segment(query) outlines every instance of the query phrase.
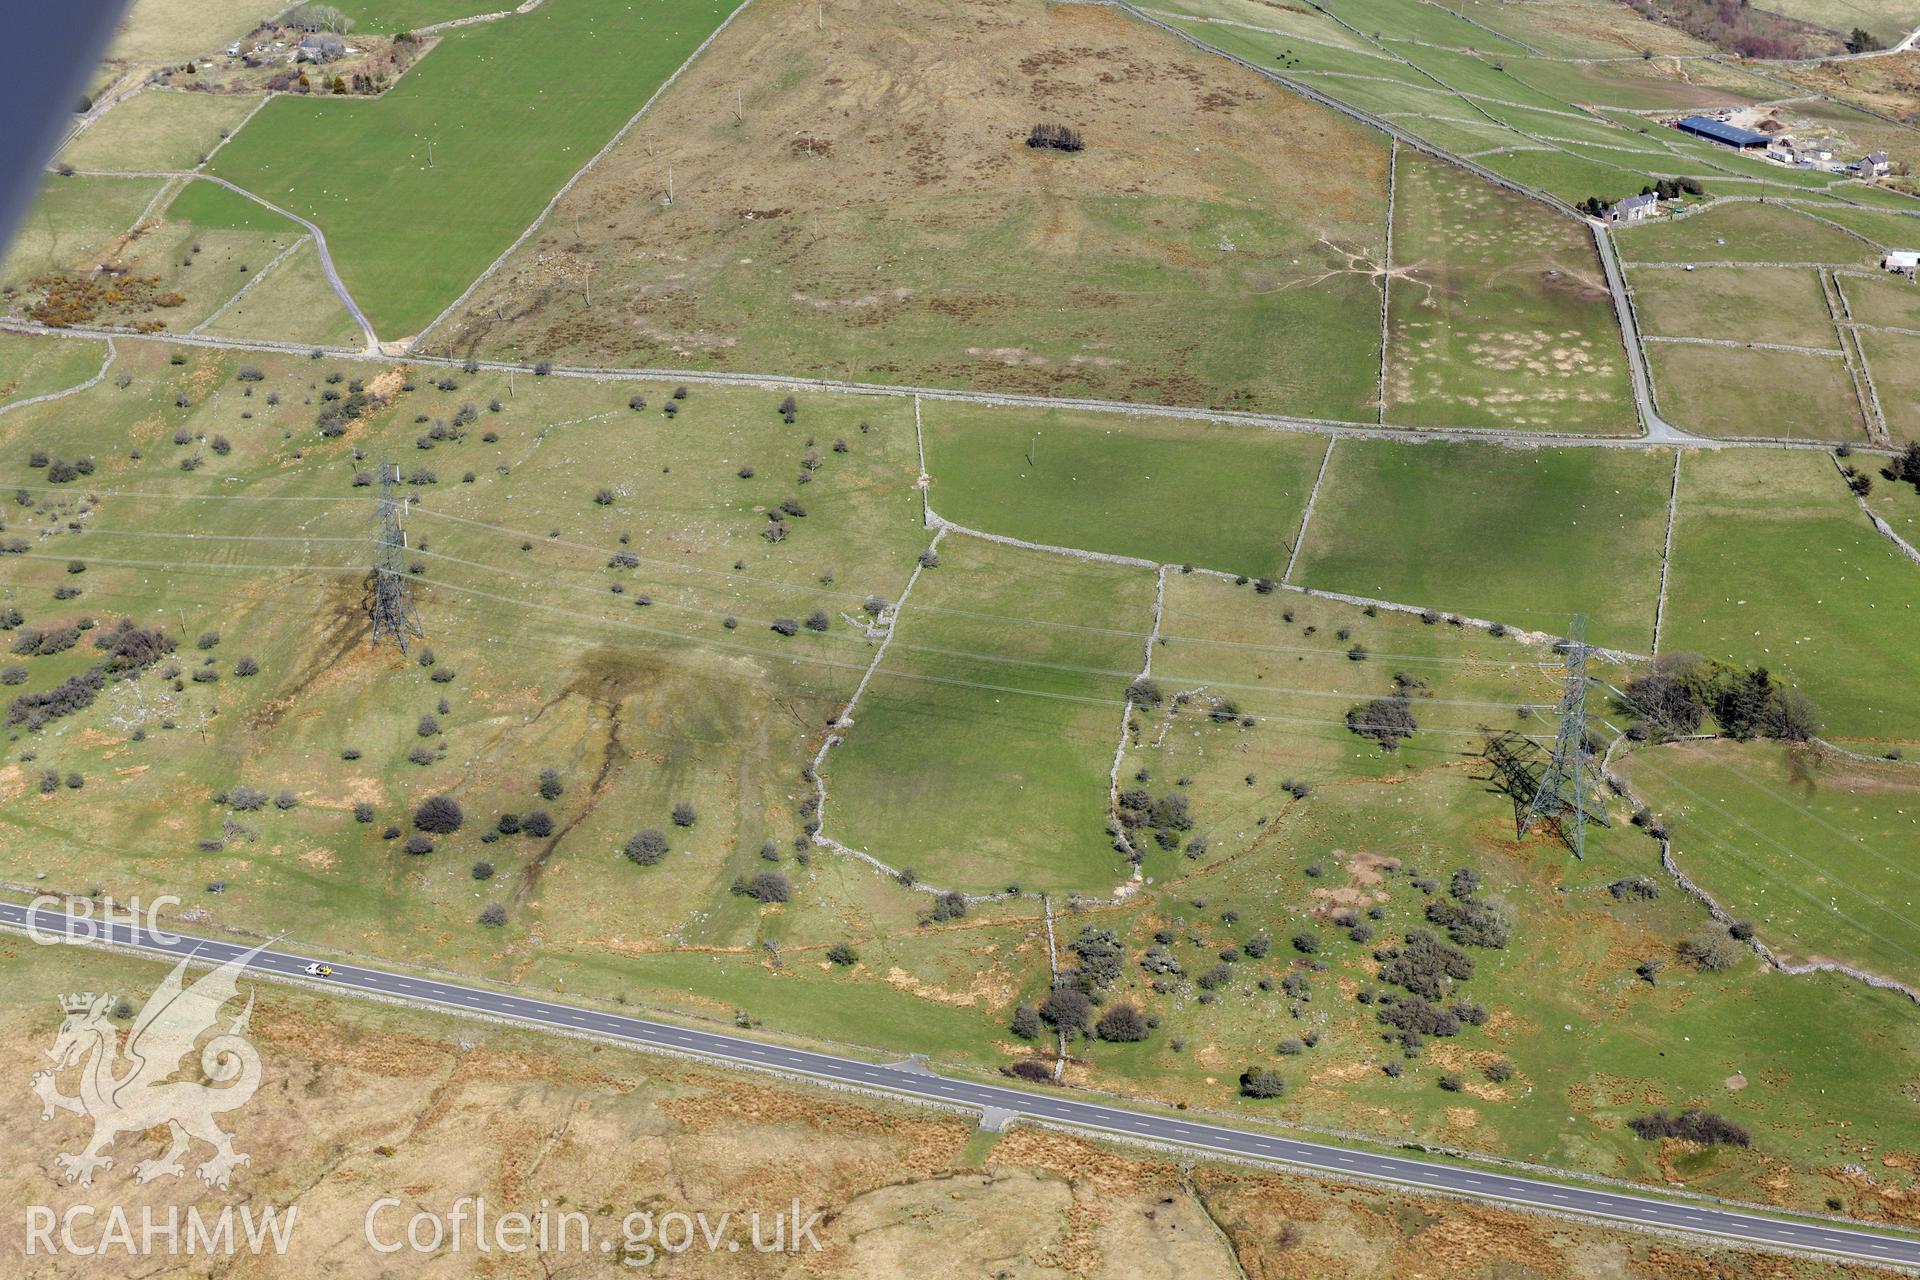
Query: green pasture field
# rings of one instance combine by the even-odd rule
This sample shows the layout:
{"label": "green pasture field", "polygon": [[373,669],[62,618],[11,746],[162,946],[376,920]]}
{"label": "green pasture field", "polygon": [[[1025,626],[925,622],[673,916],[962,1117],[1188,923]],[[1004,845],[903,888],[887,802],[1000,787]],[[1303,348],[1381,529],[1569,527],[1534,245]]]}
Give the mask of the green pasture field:
{"label": "green pasture field", "polygon": [[1920,368],[1916,368],[1916,360],[1920,358],[1920,336],[1856,330],[1889,432],[1898,441],[1920,440]]}
{"label": "green pasture field", "polygon": [[[1028,541],[1203,567],[1254,577],[1280,577],[1326,446],[1320,436],[1247,427],[1065,411],[1020,410],[934,402],[923,407],[931,501],[937,514],[964,526]],[[1220,520],[1195,519],[1200,509],[1232,514]]]}
{"label": "green pasture field", "polygon": [[167,180],[153,177],[48,177],[16,231],[0,265],[0,284],[16,284],[44,272],[92,267],[109,243],[130,230]]}
{"label": "green pasture field", "polygon": [[1633,293],[1643,332],[1648,335],[1717,338],[1742,342],[1761,341],[1836,350],[1839,341],[1819,278],[1811,268],[1711,267],[1692,271],[1673,269],[1643,270],[1632,272]]}
{"label": "green pasture field", "polygon": [[1172,24],[1215,47],[1281,73],[1306,77],[1325,77],[1332,85],[1344,85],[1348,77],[1379,78],[1417,89],[1439,89],[1417,70],[1371,46],[1331,45],[1292,37],[1284,31],[1251,30],[1206,22],[1175,20]]}
{"label": "green pasture field", "polygon": [[98,374],[106,354],[104,342],[44,338],[10,332],[0,332],[0,410],[24,400],[78,386]]}
{"label": "green pasture field", "polygon": [[706,0],[655,0],[611,8],[579,0],[551,0],[532,13],[451,31],[382,98],[282,97],[270,103],[214,160],[212,171],[320,224],[347,286],[384,338],[418,333],[476,277],[542,209],[554,190],[600,146],[723,19],[727,10]]}
{"label": "green pasture field", "polygon": [[1816,452],[1739,451],[1689,453],[1682,465],[1662,648],[1765,667],[1810,694],[1824,710],[1828,736],[1911,743],[1920,739],[1920,719],[1900,693],[1914,659],[1916,610],[1920,610],[1920,567],[1904,559],[1862,516],[1830,459]]}
{"label": "green pasture field", "polygon": [[1645,148],[1646,140],[1636,133],[1631,133],[1607,120],[1590,116],[1566,114],[1574,110],[1569,102],[1548,100],[1538,104],[1547,109],[1534,110],[1499,102],[1482,103],[1488,112],[1516,129],[1535,136],[1565,142],[1588,142],[1603,146]]}
{"label": "green pasture field", "polygon": [[1776,745],[1684,744],[1634,752],[1625,765],[1629,779],[1659,811],[1672,832],[1676,862],[1735,916],[1753,922],[1758,938],[1788,960],[1834,959],[1910,984],[1920,978],[1920,925],[1915,924],[1920,875],[1906,855],[1920,836],[1920,769],[1911,764],[1873,764],[1786,750]]}
{"label": "green pasture field", "polygon": [[154,87],[117,103],[64,148],[55,159],[85,171],[112,172],[192,169],[221,142],[223,131],[231,131],[261,100],[258,96],[200,93]]}
{"label": "green pasture field", "polygon": [[[1456,117],[1471,110],[1460,96],[1446,91],[1422,78],[1417,82],[1391,83],[1369,79],[1325,75],[1308,78],[1319,88],[1342,101],[1378,115],[1401,113],[1447,117]],[[1210,42],[1230,52],[1237,52],[1216,35],[1219,29],[1212,28],[1201,34]]]}
{"label": "green pasture field", "polygon": [[1495,427],[1575,433],[1625,434],[1635,430],[1625,358],[1590,234],[1583,224],[1404,149],[1398,165],[1386,387],[1388,422],[1405,425]]}
{"label": "green pasture field", "polygon": [[1466,155],[1496,147],[1531,146],[1536,144],[1509,128],[1482,119],[1470,122],[1457,119],[1438,120],[1419,116],[1395,115],[1395,121],[1424,139],[1457,155]]}
{"label": "green pasture field", "polygon": [[184,184],[166,206],[163,216],[170,220],[193,223],[202,228],[276,233],[305,232],[298,224],[254,200],[212,181],[191,181]]}
{"label": "green pasture field", "polygon": [[[671,386],[411,369],[346,358],[183,350],[127,339],[114,378],[70,401],[0,416],[0,485],[31,487],[9,526],[40,544],[7,566],[28,626],[129,615],[179,636],[180,690],[153,670],[30,739],[36,759],[0,765],[0,875],[127,897],[174,892],[222,925],[639,1008],[892,1052],[928,1052],[945,1068],[985,1072],[1009,1058],[1008,1016],[1047,985],[1045,924],[1033,900],[972,906],[963,922],[921,926],[931,900],[828,850],[796,851],[812,789],[801,771],[875,650],[851,615],[870,592],[894,601],[924,545],[910,405],[803,393],[790,427],[767,391],[696,386],[668,419]],[[1098,1087],[1654,1179],[1667,1171],[1619,1122],[1655,1103],[1707,1098],[1755,1131],[1760,1155],[1718,1152],[1686,1160],[1690,1186],[1817,1207],[1843,1154],[1914,1149],[1913,1121],[1875,1101],[1906,1078],[1911,1036],[1893,997],[1835,979],[1762,977],[1751,959],[1720,975],[1669,965],[1652,988],[1631,973],[1703,920],[1683,894],[1617,904],[1605,884],[1657,869],[1655,844],[1623,823],[1594,835],[1582,865],[1546,835],[1514,842],[1511,800],[1491,785],[1482,726],[1542,735],[1561,672],[1543,638],[1489,633],[1172,571],[1154,666],[1163,691],[1202,693],[1132,717],[1122,778],[1190,791],[1201,855],[1149,848],[1139,889],[1122,907],[1052,905],[1063,945],[1085,926],[1115,929],[1129,950],[1116,991],[1162,1021],[1141,1045],[1076,1044],[1076,1071]],[[826,834],[913,864],[929,883],[973,866],[982,885],[1112,889],[1127,871],[1104,837],[1106,774],[1149,621],[1152,574],[950,537],[913,590],[881,669],[827,761]],[[1385,1077],[1379,1029],[1351,992],[1372,982],[1370,949],[1422,924],[1426,899],[1410,869],[1438,878],[1471,864],[1516,914],[1511,946],[1474,952],[1479,973],[1459,990],[1493,1016]],[[352,449],[438,471],[438,484],[406,486],[409,572],[427,633],[408,659],[368,649],[362,599],[370,505]],[[1388,690],[1407,674],[1421,731],[1391,755],[1345,730],[1345,709]],[[411,805],[434,791],[458,797],[467,823],[421,856],[402,852]],[[360,380],[395,399],[333,441],[312,429],[321,398]],[[1288,938],[1312,928],[1328,965],[1295,1018],[1278,981],[1296,965]],[[1275,942],[1203,1006],[1190,979],[1257,934]],[[1277,1105],[1237,1102],[1231,1080],[1250,1063],[1272,1060],[1294,1087]],[[1167,995],[1151,991],[1136,959],[1162,928],[1189,976]],[[31,447],[96,460],[84,488],[48,484],[25,459]],[[89,639],[59,656],[20,658],[35,692],[99,659]],[[1374,944],[1353,942],[1327,918],[1344,902],[1382,907]],[[501,812],[551,812],[555,836],[481,838]],[[727,888],[763,868],[790,877],[792,901],[761,905]],[[657,866],[634,866],[618,848],[644,827],[665,831],[671,850]],[[297,801],[238,813],[213,797],[240,782]],[[791,495],[807,508],[780,543],[764,539],[765,507]],[[1489,449],[1457,447],[1488,490],[1517,487]],[[820,607],[830,630],[781,638],[765,624]],[[1840,1047],[1813,1014],[1839,1007],[1858,1030]],[[1515,1062],[1515,1080],[1483,1089],[1479,1066],[1497,1055]],[[83,773],[85,788],[38,792],[41,769]],[[1272,1047],[1310,1027],[1322,1043],[1294,1059]],[[824,964],[825,947],[846,940],[861,952],[854,969]],[[478,413],[461,438],[433,437],[470,401]],[[822,455],[812,483],[795,483],[810,435]],[[1229,697],[1252,723],[1212,719],[1213,696]],[[496,900],[510,917],[499,931],[473,923]],[[560,770],[561,795],[537,794],[543,767]],[[1460,1094],[1432,1087],[1444,1070],[1468,1077]],[[957,675],[997,690],[913,678]]]}
{"label": "green pasture field", "polygon": [[243,296],[236,295],[229,306],[212,317],[202,331],[214,336],[290,342],[319,346],[359,348],[364,335],[326,279],[311,237],[303,237],[301,244]]}
{"label": "green pasture field", "polygon": [[1389,37],[1400,40],[1421,41],[1444,47],[1478,49],[1496,54],[1525,52],[1518,43],[1477,27],[1438,5],[1421,4],[1409,5],[1396,0],[1340,0],[1328,8],[1336,17],[1377,39]]}
{"label": "green pasture field", "polygon": [[1451,0],[1447,7],[1544,54],[1577,58],[1636,56],[1649,49],[1660,54],[1696,54],[1708,51],[1706,46],[1681,31],[1649,21],[1604,0],[1543,0],[1523,6],[1492,0]]}
{"label": "green pasture field", "polygon": [[1155,590],[1153,572],[1015,549],[958,536],[941,542],[938,567],[923,572],[896,625],[895,640],[855,712],[853,725],[825,762],[828,834],[945,888],[995,891],[1013,883],[1030,890],[1106,894],[1129,870],[1107,834],[1107,777],[1117,739],[1123,693],[1141,665]]}
{"label": "green pasture field", "polygon": [[1908,984],[1920,979],[1919,875],[1905,855],[1920,836],[1920,771],[1910,764],[1867,764],[1769,745],[1693,744],[1634,751],[1626,763],[1627,776],[1667,822],[1674,842],[1674,860],[1729,912],[1752,923],[1758,937],[1789,961],[1839,960]]}
{"label": "green pasture field", "polygon": [[1868,474],[1874,479],[1874,489],[1867,499],[1871,508],[1911,545],[1920,546],[1920,490],[1912,485],[1886,481],[1878,475],[1876,468],[1866,468]]}
{"label": "green pasture field", "polygon": [[1580,202],[1593,195],[1609,203],[1636,193],[1648,183],[1644,173],[1615,161],[1601,162],[1569,151],[1556,152],[1532,152],[1486,158],[1483,163],[1496,173],[1527,186],[1543,189],[1572,202]]}
{"label": "green pasture field", "polygon": [[[1268,594],[1210,575],[1169,575],[1154,677],[1165,692],[1201,691],[1187,703],[1140,709],[1133,717],[1122,778],[1144,767],[1163,783],[1186,778],[1200,832],[1213,844],[1203,862],[1234,855],[1261,836],[1256,815],[1290,803],[1280,784],[1291,777],[1315,787],[1335,787],[1359,780],[1407,780],[1422,770],[1450,768],[1481,748],[1485,725],[1538,734],[1539,720],[1516,718],[1516,707],[1553,701],[1558,668],[1548,642],[1436,622],[1287,591]],[[1418,682],[1410,696],[1420,730],[1390,753],[1351,732],[1343,719],[1350,708],[1391,693],[1396,673]],[[1212,723],[1210,696],[1227,699],[1256,722],[1251,729]],[[1355,643],[1367,650],[1359,662],[1347,655]]]}
{"label": "green pasture field", "polygon": [[1920,214],[1920,198],[1887,186],[1862,182],[1842,182],[1836,188],[1848,200],[1864,206],[1910,215]]}
{"label": "green pasture field", "polygon": [[[1819,209],[1820,216],[1851,230],[1871,241],[1882,250],[1920,246],[1920,218],[1883,210],[1833,206]],[[1860,245],[1856,261],[1876,264],[1881,255],[1868,245]]]}
{"label": "green pasture field", "polygon": [[[1675,76],[1672,62],[1665,59],[1625,62],[1570,63],[1522,55],[1503,59],[1508,74],[1542,92],[1584,105],[1640,111],[1669,110],[1724,104],[1730,96],[1727,87],[1708,88],[1703,82],[1699,62],[1689,65],[1687,81]],[[1760,98],[1772,95],[1774,87],[1738,72],[1728,80],[1744,89],[1744,97]]]}
{"label": "green pasture field", "polygon": [[1293,578],[1300,585],[1455,611],[1550,634],[1563,634],[1573,613],[1589,615],[1589,638],[1597,644],[1645,652],[1650,642],[1673,459],[1665,450],[1525,449],[1489,445],[1436,443],[1412,447],[1377,441],[1349,441],[1335,446]]}
{"label": "green pasture field", "polygon": [[509,10],[515,7],[500,0],[345,0],[336,6],[352,22],[351,31],[394,32],[417,30],[426,26],[478,15]]}
{"label": "green pasture field", "polygon": [[1557,93],[1544,92],[1507,72],[1502,50],[1475,54],[1389,41],[1389,47],[1453,91],[1496,115],[1521,109],[1507,104],[1536,107],[1548,111],[1569,110],[1569,103]]}
{"label": "green pasture field", "polygon": [[1662,413],[1683,428],[1708,436],[1788,438],[1859,442],[1866,430],[1854,387],[1842,358],[1792,352],[1650,342],[1645,346],[1650,374]]}
{"label": "green pasture field", "polygon": [[[1717,206],[1684,218],[1623,228],[1614,240],[1624,261],[1828,262],[1838,266],[1856,264],[1870,259],[1873,251],[1861,242],[1783,205],[1742,202]],[[1836,216],[1824,210],[1822,216]]]}
{"label": "green pasture field", "polygon": [[1882,327],[1920,329],[1920,288],[1903,276],[1891,274],[1860,275],[1848,274],[1836,278],[1852,318],[1856,323]]}

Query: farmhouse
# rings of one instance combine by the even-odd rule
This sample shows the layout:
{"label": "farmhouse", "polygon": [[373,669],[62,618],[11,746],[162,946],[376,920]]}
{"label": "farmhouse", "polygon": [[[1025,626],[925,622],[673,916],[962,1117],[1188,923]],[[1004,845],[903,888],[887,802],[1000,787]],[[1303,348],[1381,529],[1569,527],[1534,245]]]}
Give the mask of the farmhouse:
{"label": "farmhouse", "polygon": [[1874,151],[1848,167],[1863,177],[1875,177],[1884,176],[1890,172],[1890,163],[1887,153],[1883,151]]}
{"label": "farmhouse", "polygon": [[326,32],[304,37],[297,46],[297,59],[311,62],[320,63],[333,61],[345,56],[347,51],[343,40],[338,36]]}
{"label": "farmhouse", "polygon": [[1679,119],[1674,126],[1681,131],[1738,149],[1752,149],[1765,148],[1771,140],[1767,134],[1738,127],[1712,117],[1693,115]]}
{"label": "farmhouse", "polygon": [[1619,201],[1608,207],[1605,216],[1608,223],[1637,223],[1658,212],[1658,196],[1653,193],[1643,193]]}

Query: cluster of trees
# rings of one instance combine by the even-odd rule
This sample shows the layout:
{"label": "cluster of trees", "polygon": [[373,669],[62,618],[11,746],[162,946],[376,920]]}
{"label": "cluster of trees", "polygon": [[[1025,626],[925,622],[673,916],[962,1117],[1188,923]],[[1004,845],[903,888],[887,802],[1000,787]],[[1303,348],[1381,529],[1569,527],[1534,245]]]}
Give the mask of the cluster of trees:
{"label": "cluster of trees", "polygon": [[[1123,838],[1130,833],[1143,829],[1151,831],[1157,843],[1164,849],[1172,850],[1179,846],[1182,834],[1192,829],[1194,822],[1188,795],[1178,790],[1166,792],[1156,800],[1145,787],[1134,787],[1121,792],[1118,797],[1117,816]],[[1131,842],[1125,846],[1131,852]]]}
{"label": "cluster of trees", "polygon": [[[94,639],[95,648],[107,655],[105,660],[69,677],[51,689],[16,696],[9,705],[6,723],[37,731],[48,721],[76,713],[91,705],[109,678],[133,678],[174,651],[177,643],[158,628],[143,628],[129,618],[124,618]],[[13,652],[29,656],[44,656],[72,649],[83,629],[92,627],[91,621],[79,626],[43,631],[36,629],[23,630],[13,646]]]}
{"label": "cluster of trees", "polygon": [[762,871],[749,878],[736,878],[731,887],[731,892],[739,896],[745,896],[764,904],[788,902],[791,897],[791,885],[786,876],[776,871]]}
{"label": "cluster of trees", "polygon": [[1800,690],[1777,683],[1764,666],[1750,669],[1693,654],[1670,654],[1656,658],[1649,672],[1628,682],[1623,691],[1622,707],[1635,718],[1628,731],[1637,738],[1660,740],[1696,734],[1710,715],[1724,735],[1744,741],[1759,736],[1797,742],[1815,737],[1824,725],[1817,704]]}
{"label": "cluster of trees", "polygon": [[1022,1005],[1016,1009],[1009,1029],[1024,1040],[1036,1038],[1049,1026],[1068,1038],[1088,1034],[1109,1042],[1135,1042],[1145,1040],[1157,1022],[1129,1001],[1118,1001],[1099,1009],[1105,993],[1122,975],[1126,948],[1112,930],[1096,930],[1089,926],[1066,945],[1077,961],[1060,979],[1039,1006]]}
{"label": "cluster of trees", "polygon": [[51,457],[43,450],[35,449],[29,453],[28,466],[35,469],[45,468],[47,481],[52,484],[68,484],[81,477],[93,474],[96,466],[90,457],[83,457],[72,461]]}
{"label": "cluster of trees", "polygon": [[1038,149],[1052,149],[1075,154],[1083,149],[1085,143],[1077,131],[1067,126],[1055,123],[1037,123],[1032,128],[1026,140],[1027,147]]}
{"label": "cluster of trees", "polygon": [[1418,730],[1417,721],[1412,711],[1407,689],[1403,687],[1388,697],[1372,700],[1349,709],[1346,718],[1347,727],[1356,734],[1374,741],[1385,751],[1395,751],[1402,740],[1409,738]]}
{"label": "cluster of trees", "polygon": [[1504,903],[1484,899],[1478,896],[1482,885],[1478,873],[1469,868],[1460,868],[1454,873],[1449,886],[1451,901],[1441,900],[1430,901],[1426,908],[1426,917],[1429,922],[1446,929],[1453,943],[1492,949],[1505,948],[1510,938],[1512,920],[1511,913]]}
{"label": "cluster of trees", "polygon": [[1704,1145],[1750,1146],[1750,1135],[1744,1127],[1715,1113],[1698,1108],[1689,1108],[1676,1115],[1661,1109],[1650,1114],[1631,1118],[1627,1122],[1628,1126],[1638,1137],[1648,1140],[1672,1138]]}
{"label": "cluster of trees", "polygon": [[1905,447],[1881,473],[1890,481],[1910,483],[1920,493],[1920,442],[1910,442]]}

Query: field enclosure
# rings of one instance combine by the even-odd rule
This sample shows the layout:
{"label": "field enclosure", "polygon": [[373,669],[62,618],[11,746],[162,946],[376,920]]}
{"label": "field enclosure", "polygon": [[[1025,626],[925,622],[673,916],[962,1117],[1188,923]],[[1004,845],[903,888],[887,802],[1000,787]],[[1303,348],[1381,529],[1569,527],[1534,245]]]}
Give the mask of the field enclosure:
{"label": "field enclosure", "polygon": [[1573,613],[1586,612],[1593,642],[1643,652],[1650,644],[1672,460],[1668,453],[1589,449],[1541,450],[1439,443],[1411,447],[1357,440],[1336,445],[1302,547],[1294,579],[1301,585],[1457,611],[1514,626],[1562,635]]}
{"label": "field enclosure", "polygon": [[326,231],[342,277],[383,338],[415,334],[452,302],[539,213],[562,183],[592,156],[725,18],[726,10],[694,0],[647,0],[610,7],[581,0],[551,0],[528,13],[451,31],[391,90],[377,99],[283,96],[269,103],[215,158],[211,171],[308,217]]}
{"label": "field enclosure", "polygon": [[[925,407],[927,467],[937,480],[928,497],[938,515],[957,524],[1033,542],[1279,579],[1326,447],[1317,436],[1245,427],[1059,411],[1027,411],[932,403]],[[1198,521],[1201,510],[1231,511],[1230,521]]]}
{"label": "field enclosure", "polygon": [[1809,692],[1824,708],[1829,736],[1902,742],[1920,733],[1920,720],[1900,693],[1910,661],[1910,639],[1920,601],[1920,569],[1864,522],[1830,460],[1817,453],[1737,452],[1692,454],[1683,460],[1663,647],[1763,665]]}
{"label": "field enclosure", "polygon": [[1624,357],[1611,302],[1587,227],[1408,149],[1400,153],[1397,170],[1393,276],[1390,285],[1386,421],[1414,425],[1518,428],[1566,433],[1631,433],[1635,428]]}

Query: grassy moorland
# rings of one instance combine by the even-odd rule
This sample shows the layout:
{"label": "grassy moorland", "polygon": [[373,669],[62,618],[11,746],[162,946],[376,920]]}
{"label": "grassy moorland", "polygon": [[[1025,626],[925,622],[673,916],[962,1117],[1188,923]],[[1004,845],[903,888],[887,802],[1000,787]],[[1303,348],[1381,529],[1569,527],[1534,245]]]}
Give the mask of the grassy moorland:
{"label": "grassy moorland", "polygon": [[[1030,1051],[1007,1021],[1049,984],[1044,917],[1034,899],[970,905],[963,919],[929,920],[931,899],[805,839],[814,789],[803,771],[876,651],[861,619],[869,596],[897,602],[925,545],[910,404],[803,394],[789,425],[766,392],[453,372],[331,357],[245,356],[124,339],[113,377],[77,397],[0,416],[0,485],[28,493],[4,531],[29,549],[5,562],[22,620],[8,632],[9,697],[43,695],[95,664],[122,617],[166,630],[175,650],[70,714],[14,723],[0,777],[0,876],[121,897],[177,893],[212,928],[284,931],[295,944],[447,968],[599,1002],[891,1052],[929,1052],[944,1069],[984,1072]],[[1075,1041],[1070,1080],[1203,1106],[1482,1149],[1807,1206],[1840,1194],[1866,1212],[1906,1182],[1897,1168],[1866,1189],[1826,1170],[1920,1143],[1912,1118],[1877,1101],[1906,1078],[1907,1016],[1892,997],[1832,978],[1782,982],[1746,959],[1709,974],[1681,967],[1674,946],[1705,920],[1683,895],[1616,899],[1613,880],[1657,872],[1654,843],[1623,824],[1594,838],[1581,865],[1545,835],[1514,842],[1512,801],[1488,765],[1488,732],[1541,733],[1559,672],[1546,645],[1173,570],[1153,666],[1162,698],[1127,717],[1121,781],[1160,802],[1180,790],[1191,824],[1146,834],[1141,881],[1120,904],[1071,906],[1070,890],[1105,896],[1127,872],[1107,843],[1106,774],[1150,619],[1152,574],[946,536],[896,622],[893,644],[826,764],[826,832],[939,882],[1051,889],[1063,957],[1087,928],[1113,930],[1122,958],[1106,999],[1135,1001],[1159,1023],[1144,1042]],[[1380,1040],[1374,947],[1423,927],[1458,866],[1472,866],[1513,924],[1506,947],[1473,946],[1474,974],[1453,992],[1488,1014],[1410,1057]],[[368,646],[363,599],[370,503],[354,472],[387,457],[409,473],[406,562],[426,634],[407,659]],[[1756,1132],[1753,1152],[1676,1153],[1632,1138],[1621,1122],[1649,1105],[1711,1104]],[[1551,489],[1579,509],[1562,463],[1381,443],[1511,490]],[[1397,687],[1418,727],[1393,753],[1349,731],[1346,712]],[[1235,1101],[1234,1080],[1254,1063],[1274,1064],[1293,1088],[1278,1102]],[[430,794],[452,795],[464,811],[457,831],[417,832],[412,810]],[[328,436],[316,418],[360,395],[381,401]],[[1637,453],[1588,481],[1616,504]],[[622,855],[631,836],[652,828],[667,847],[656,862]],[[1838,1007],[1855,1030],[1841,1049],[1812,1013]],[[736,893],[762,874],[784,877],[787,900]],[[1672,961],[1653,987],[1633,974],[1649,955]],[[1141,967],[1154,947],[1171,953],[1180,974]],[[36,447],[91,474],[32,465]],[[1291,940],[1312,931],[1319,972]]]}
{"label": "grassy moorland", "polygon": [[47,178],[0,261],[0,284],[14,286],[42,273],[90,268],[139,221],[144,211],[166,182],[160,178],[73,176]]}
{"label": "grassy moorland", "polygon": [[702,0],[657,0],[608,8],[580,0],[551,0],[530,13],[450,31],[393,89],[378,99],[285,96],[272,101],[215,158],[211,171],[306,216],[323,228],[346,284],[384,338],[415,334],[456,298],[542,209],[555,190],[599,148],[725,17],[727,9]]}
{"label": "grassy moorland", "polygon": [[0,333],[0,410],[21,401],[79,386],[97,374],[106,355],[105,343],[89,341],[50,342],[15,333]]}
{"label": "grassy moorland", "polygon": [[[831,54],[819,47],[812,4],[778,0],[751,6],[639,125],[557,207],[554,216],[431,342],[436,351],[510,353],[647,367],[732,369],[1274,411],[1349,420],[1374,418],[1387,149],[1377,135],[1114,11],[1019,0],[982,27],[973,12],[940,0],[846,7],[830,17]],[[1073,155],[1024,145],[1034,121],[1071,118],[1087,144]],[[902,80],[936,89],[900,94]]]}
{"label": "grassy moorland", "polygon": [[[1061,411],[1016,410],[932,403],[923,408],[931,501],[937,514],[964,526],[1028,541],[1142,558],[1161,563],[1186,563],[1252,577],[1280,577],[1326,447],[1320,437],[1235,426]],[[1233,513],[1229,520],[1196,520],[1202,509]]]}
{"label": "grassy moorland", "polygon": [[1563,635],[1573,613],[1587,613],[1591,642],[1644,652],[1650,645],[1672,464],[1670,453],[1588,449],[1540,450],[1469,444],[1431,444],[1409,447],[1378,441],[1347,441],[1334,448],[1293,577],[1301,585],[1460,612],[1527,629]]}

